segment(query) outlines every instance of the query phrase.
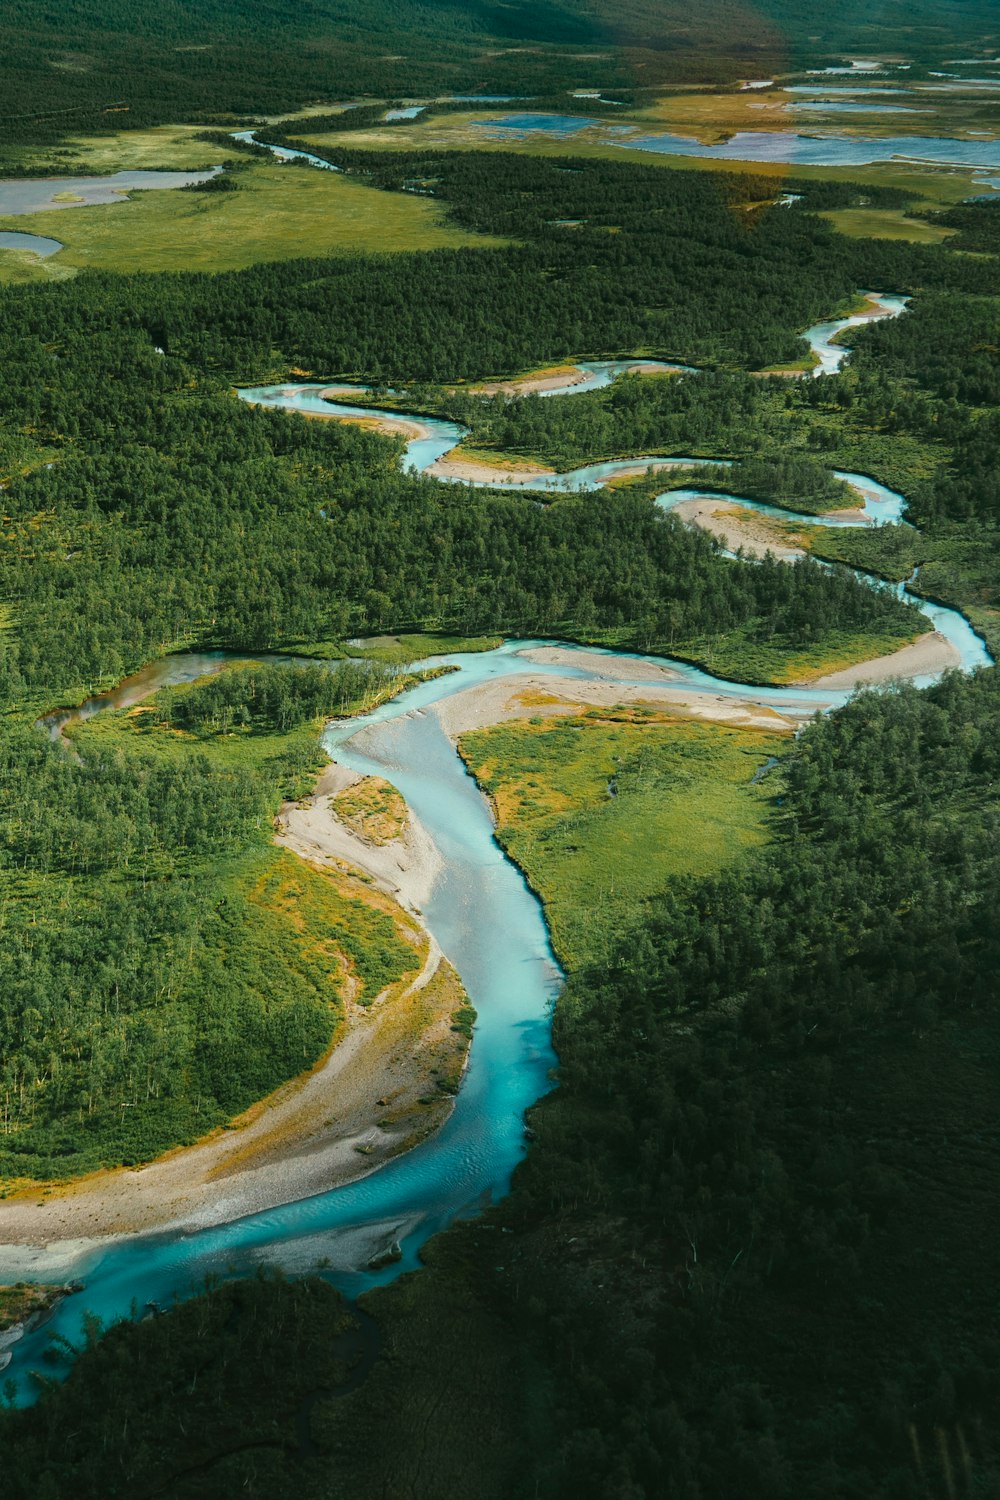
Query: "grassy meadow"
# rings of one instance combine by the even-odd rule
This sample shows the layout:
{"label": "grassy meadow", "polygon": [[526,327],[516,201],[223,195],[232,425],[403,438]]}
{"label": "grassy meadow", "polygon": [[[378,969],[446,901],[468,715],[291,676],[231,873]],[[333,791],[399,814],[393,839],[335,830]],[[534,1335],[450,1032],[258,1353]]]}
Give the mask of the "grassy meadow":
{"label": "grassy meadow", "polygon": [[699,723],[644,705],[591,710],[579,716],[518,721],[463,735],[459,751],[495,809],[498,838],[543,898],[557,953],[570,970],[602,960],[622,924],[673,878],[710,876],[768,838],[774,783],[752,781],[756,772],[789,745],[788,735]]}
{"label": "grassy meadow", "polygon": [[[261,261],[357,252],[407,251],[500,243],[456,228],[440,205],[416,195],[380,191],[337,175],[265,161],[241,162],[240,191],[199,193],[158,190],[135,194],[118,204],[0,218],[0,228],[55,237],[66,248],[44,261],[22,251],[0,250],[0,284],[61,281],[83,269],[127,272],[235,270]],[[298,126],[302,145],[324,148],[514,151],[534,155],[631,159],[666,168],[868,183],[912,192],[914,208],[945,207],[968,195],[975,172],[969,169],[881,163],[867,167],[829,168],[705,160],[637,152],[602,138],[608,121],[600,120],[568,140],[535,134],[520,138],[490,134],[491,117],[478,110],[417,119],[411,124],[332,133],[310,133],[310,114],[304,111]],[[79,136],[53,147],[8,148],[0,167],[40,174],[107,174],[130,169],[196,170],[233,160],[226,146],[200,139],[200,126],[168,125],[105,136]],[[793,127],[795,118],[784,111],[785,93],[760,96],[705,92],[669,96],[622,117],[639,127],[672,128],[705,141],[719,140],[736,129]],[[826,215],[841,233],[936,244],[948,231],[897,210],[853,208]],[[914,115],[905,128],[914,131],[922,116]]]}
{"label": "grassy meadow", "polygon": [[[0,219],[0,228],[60,239],[65,248],[44,261],[17,251],[0,252],[0,280],[53,280],[82,269],[128,272],[236,270],[258,262],[342,254],[425,250],[500,243],[485,236],[474,236],[447,224],[443,209],[424,197],[377,190],[334,173],[265,161],[253,161],[240,171],[237,191],[151,190],[134,194],[120,203],[43,212]],[[199,146],[200,160],[176,161],[153,144],[148,157],[138,151],[128,166],[204,166],[213,164],[219,152]],[[79,162],[79,171],[117,171],[122,164],[110,150],[105,156]]]}
{"label": "grassy meadow", "polygon": [[407,811],[404,799],[390,783],[379,777],[369,776],[336,794],[331,801],[338,818],[366,842],[380,846],[392,842],[404,833],[407,823]]}
{"label": "grassy meadow", "polygon": [[881,238],[923,244],[939,244],[957,231],[935,223],[908,216],[906,210],[858,207],[831,211],[820,215],[842,234],[858,238]]}

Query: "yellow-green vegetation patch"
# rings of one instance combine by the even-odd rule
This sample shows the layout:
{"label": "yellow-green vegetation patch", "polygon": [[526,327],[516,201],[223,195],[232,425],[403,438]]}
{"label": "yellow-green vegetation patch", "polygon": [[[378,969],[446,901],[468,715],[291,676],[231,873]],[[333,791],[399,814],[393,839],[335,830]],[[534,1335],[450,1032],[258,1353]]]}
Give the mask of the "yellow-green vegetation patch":
{"label": "yellow-green vegetation patch", "polygon": [[835,630],[828,631],[816,642],[800,649],[778,647],[749,639],[747,630],[735,629],[722,636],[688,642],[677,648],[678,655],[697,662],[715,675],[740,681],[784,685],[800,682],[879,658],[915,641],[925,632],[922,626],[899,635],[854,633]]}
{"label": "yellow-green vegetation patch", "polygon": [[62,269],[50,265],[51,258],[45,259],[30,251],[7,249],[0,249],[0,283],[16,285],[65,279],[76,273],[69,267]]}
{"label": "yellow-green vegetation patch", "polygon": [[260,872],[255,872],[247,888],[247,898],[260,914],[260,930],[250,940],[264,960],[274,952],[293,978],[300,970],[317,989],[329,984],[332,1003],[340,1000],[346,983],[352,1000],[367,1006],[392,984],[419,969],[421,960],[415,948],[403,939],[395,921],[379,902],[359,896],[356,883],[318,870],[288,852],[273,850]]}
{"label": "yellow-green vegetation patch", "polygon": [[29,1318],[46,1312],[65,1292],[63,1287],[20,1282],[13,1285],[0,1285],[0,1332]]}
{"label": "yellow-green vegetation patch", "polygon": [[[639,149],[620,136],[613,142],[598,138],[595,129],[587,129],[569,139],[534,131],[522,137],[499,131],[493,134],[479,126],[496,125],[496,118],[510,111],[500,108],[497,117],[487,117],[482,113],[454,114],[415,121],[413,125],[324,134],[314,133],[297,137],[303,146],[392,152],[412,151],[468,150],[522,154],[563,159],[567,156],[632,162],[669,171],[685,170],[803,181],[863,183],[909,192],[915,201],[924,198],[941,207],[958,204],[974,192],[979,168],[884,162],[836,167],[678,155]],[[619,116],[612,120],[594,120],[596,131],[621,121]]]}
{"label": "yellow-green vegetation patch", "polygon": [[727,140],[735,131],[796,128],[794,116],[788,108],[791,98],[782,88],[764,91],[714,92],[706,91],[669,95],[638,111],[623,112],[623,117],[676,131],[706,144]]}
{"label": "yellow-green vegetation patch", "polygon": [[47,274],[64,275],[67,268],[123,271],[235,270],[259,262],[359,251],[377,253],[502,243],[488,237],[469,234],[449,224],[440,205],[416,195],[383,191],[331,172],[269,162],[250,161],[234,178],[240,184],[235,191],[159,189],[137,193],[121,203],[51,211],[0,220],[1,227],[60,239],[65,248],[43,262]]}
{"label": "yellow-green vegetation patch", "polygon": [[476,636],[468,637],[444,634],[401,633],[396,635],[368,637],[357,646],[351,646],[351,653],[392,666],[408,665],[433,656],[461,653],[475,653],[493,650],[500,646],[503,638],[498,635]]}
{"label": "yellow-green vegetation patch", "polygon": [[108,174],[129,170],[199,170],[235,157],[236,150],[200,138],[205,127],[190,125],[165,125],[103,136],[84,136],[69,138],[56,147],[24,146],[8,151],[7,157],[12,165],[15,160],[19,170],[40,175],[67,174],[79,175]]}
{"label": "yellow-green vegetation patch", "polygon": [[907,241],[915,243],[939,243],[958,231],[921,219],[910,217],[902,210],[858,207],[835,210],[820,215],[842,233],[851,237],[868,237]]}
{"label": "yellow-green vegetation patch", "polygon": [[620,925],[643,903],[677,877],[710,875],[767,838],[771,787],[754,777],[772,756],[781,756],[790,740],[787,735],[691,721],[641,705],[595,710],[574,717],[514,722],[463,735],[459,749],[473,774],[493,801],[499,838],[542,897],[558,954],[570,970],[603,958]]}
{"label": "yellow-green vegetation patch", "polygon": [[[99,1167],[143,1163],[173,1145],[189,1143],[236,1116],[317,1062],[332,1043],[346,1002],[365,1005],[419,971],[427,949],[421,932],[397,907],[361,881],[314,867],[273,845],[273,819],[282,797],[309,792],[323,758],[312,722],[279,733],[257,728],[207,734],[179,729],[163,706],[177,707],[176,689],[154,700],[74,726],[70,731],[76,756],[45,752],[39,736],[28,728],[0,812],[4,843],[17,857],[8,879],[4,913],[13,951],[0,978],[5,994],[32,1000],[33,1027],[13,1034],[6,1043],[11,1078],[0,1135],[0,1188],[22,1180],[65,1179]],[[275,668],[260,669],[252,682],[237,664],[229,682],[273,690]],[[180,700],[200,702],[206,678]],[[97,965],[88,971],[82,954],[97,950]]]}
{"label": "yellow-green vegetation patch", "polygon": [[[457,1093],[467,1062],[476,1015],[456,970],[442,958],[430,982],[415,990],[405,1003],[413,1013],[412,1020],[414,1031],[427,1038],[429,1071],[437,1094],[452,1096]],[[448,1017],[447,1027],[435,1023],[435,1017]],[[381,1118],[387,1123],[392,1119],[391,1114]]]}
{"label": "yellow-green vegetation patch", "polygon": [[202,737],[169,722],[156,700],[117,712],[105,712],[93,718],[67,726],[63,735],[85,759],[102,754],[136,754],[173,763],[184,762],[196,753],[201,764],[237,773],[263,775],[272,783],[275,809],[282,798],[293,799],[308,794],[317,772],[326,762],[316,726],[298,727],[284,734],[252,734],[238,731]]}
{"label": "yellow-green vegetation patch", "polygon": [[343,790],[330,799],[332,807],[339,819],[368,843],[383,845],[400,837],[407,827],[408,817],[405,801],[396,789],[381,777],[370,776]]}

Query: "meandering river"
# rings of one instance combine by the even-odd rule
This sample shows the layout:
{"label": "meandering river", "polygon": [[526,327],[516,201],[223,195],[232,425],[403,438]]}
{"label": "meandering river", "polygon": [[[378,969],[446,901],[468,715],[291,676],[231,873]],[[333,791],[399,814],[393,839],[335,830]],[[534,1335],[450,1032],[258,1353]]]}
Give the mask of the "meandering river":
{"label": "meandering river", "polygon": [[[38,1366],[52,1332],[77,1339],[85,1310],[111,1321],[151,1301],[163,1306],[201,1286],[206,1276],[241,1273],[266,1263],[298,1273],[325,1264],[325,1273],[350,1295],[418,1265],[418,1251],[430,1235],[506,1192],[512,1171],[525,1151],[524,1111],[551,1086],[550,1008],[562,978],[551,950],[540,904],[495,842],[488,808],[431,708],[436,702],[475,684],[528,672],[579,681],[602,680],[604,667],[620,671],[623,683],[650,686],[642,665],[670,666],[662,660],[579,650],[580,665],[556,665],[524,656],[547,642],[511,641],[494,651],[437,658],[426,665],[453,665],[453,674],[426,682],[366,716],[330,726],[323,743],[337,760],[362,773],[383,775],[396,784],[438,848],[444,868],[423,911],[427,925],[459,972],[479,1014],[467,1076],[450,1119],[436,1136],[357,1183],[220,1226],[183,1225],[175,1231],[95,1245],[66,1246],[57,1262],[26,1247],[0,1246],[0,1280],[80,1278],[87,1289],[59,1304],[48,1323],[10,1347],[13,1359],[4,1376],[14,1380],[17,1400],[28,1403],[35,1394],[29,1371]],[[797,689],[749,689],[677,663],[678,685],[784,706],[805,715],[845,695]],[[219,653],[173,657],[147,671],[129,690],[107,696],[112,708],[144,692],[217,669],[225,658]],[[373,1273],[367,1261],[395,1240],[401,1245],[403,1260]],[[91,700],[87,712],[99,711],[100,700]]]}
{"label": "meandering river", "polygon": [[[51,1332],[76,1341],[86,1310],[108,1321],[197,1290],[207,1276],[240,1274],[264,1263],[298,1273],[318,1267],[350,1296],[415,1267],[422,1244],[441,1228],[504,1194],[525,1148],[524,1111],[551,1087],[550,1011],[561,981],[539,902],[496,844],[488,808],[433,711],[436,703],[475,684],[527,672],[580,681],[599,680],[611,672],[622,685],[649,686],[649,664],[672,669],[679,687],[772,706],[802,716],[846,700],[848,692],[797,688],[751,688],[666,659],[568,648],[568,664],[535,659],[541,641],[509,641],[495,651],[437,658],[426,664],[453,666],[453,673],[421,684],[362,718],[333,724],[323,738],[330,756],[362,774],[380,774],[397,786],[441,854],[441,873],[424,908],[426,925],[457,969],[479,1014],[470,1065],[453,1113],[437,1135],[358,1182],[226,1224],[201,1227],[189,1222],[169,1232],[98,1244],[65,1245],[58,1260],[20,1246],[0,1246],[0,1280],[80,1278],[86,1290],[61,1302],[48,1323],[9,1347],[13,1357],[7,1371],[18,1402],[28,1403],[36,1394],[29,1370],[40,1365]],[[170,657],[80,710],[85,715],[130,703],[167,683],[193,679],[222,665],[223,652]],[[407,445],[406,467],[422,470],[461,440],[461,427],[419,417],[429,433]],[[594,489],[608,476],[641,466],[692,461],[651,457],[587,466],[536,488]],[[966,668],[990,661],[984,647],[957,611],[940,611],[934,625],[954,633]],[[323,386],[284,386],[241,392],[245,399],[307,411]],[[904,501],[876,482],[851,474],[871,517],[899,519]],[[398,1241],[402,1259],[379,1270],[367,1269],[371,1258]],[[850,319],[809,330],[814,348]],[[371,407],[334,407],[345,415],[371,415]],[[614,378],[609,362],[594,367],[596,378]],[[897,315],[902,304],[883,299],[886,316]],[[759,509],[759,503],[733,496],[732,502]]]}

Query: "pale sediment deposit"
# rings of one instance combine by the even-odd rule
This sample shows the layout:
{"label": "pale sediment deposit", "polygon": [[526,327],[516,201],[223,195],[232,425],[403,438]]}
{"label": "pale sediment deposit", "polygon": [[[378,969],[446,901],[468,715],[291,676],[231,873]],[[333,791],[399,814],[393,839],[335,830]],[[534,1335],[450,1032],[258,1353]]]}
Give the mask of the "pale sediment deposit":
{"label": "pale sediment deposit", "polygon": [[895,679],[935,675],[961,665],[961,657],[957,648],[943,635],[936,631],[929,631],[911,643],[890,654],[837,671],[821,675],[808,680],[810,687],[821,689],[845,689],[868,683],[886,682]]}
{"label": "pale sediment deposit", "polygon": [[[403,838],[382,846],[369,845],[338,823],[330,808],[331,795],[355,778],[333,765],[322,776],[312,797],[282,810],[276,840],[317,867],[336,870],[354,881],[357,897],[394,914],[400,934],[414,948],[414,970],[367,1006],[354,1003],[348,983],[343,1020],[327,1053],[308,1073],[292,1080],[222,1129],[190,1147],[178,1148],[140,1168],[102,1171],[65,1184],[35,1184],[0,1201],[0,1261],[17,1265],[19,1274],[46,1273],[74,1264],[83,1249],[108,1238],[149,1230],[217,1224],[325,1191],[366,1174],[437,1129],[452,1108],[453,1096],[438,1085],[458,1083],[467,1056],[468,1037],[452,1030],[455,1014],[467,1001],[458,977],[413,913],[437,871],[432,844],[416,827]],[[381,891],[398,893],[408,912]]]}

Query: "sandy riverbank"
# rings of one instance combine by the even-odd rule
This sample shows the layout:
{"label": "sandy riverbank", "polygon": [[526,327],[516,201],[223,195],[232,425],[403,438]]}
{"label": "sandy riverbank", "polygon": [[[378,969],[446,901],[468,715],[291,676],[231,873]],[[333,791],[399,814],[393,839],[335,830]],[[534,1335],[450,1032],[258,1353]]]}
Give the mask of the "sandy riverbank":
{"label": "sandy riverbank", "polygon": [[[38,1184],[0,1201],[0,1275],[51,1275],[71,1266],[81,1252],[108,1238],[152,1230],[217,1224],[321,1192],[364,1175],[437,1129],[452,1109],[453,1096],[438,1089],[438,1078],[458,1078],[467,1055],[467,1039],[451,1030],[454,1014],[466,999],[457,977],[421,924],[382,891],[397,893],[413,912],[424,898],[437,868],[430,840],[412,823],[405,838],[383,846],[368,845],[336,821],[329,798],[356,778],[334,765],[323,774],[312,797],[282,810],[276,840],[318,868],[332,869],[355,885],[354,895],[395,915],[399,932],[414,948],[414,971],[365,1008],[345,996],[345,1018],[329,1051],[309,1073],[292,1080],[225,1128],[190,1147],[178,1148],[141,1168],[98,1172],[68,1184]],[[348,872],[354,865],[370,878]]]}
{"label": "sandy riverbank", "polygon": [[[407,441],[423,439],[432,435],[433,429],[425,423],[413,418],[405,418],[383,413],[374,409],[371,413],[362,415],[346,414],[332,410],[328,412],[320,412],[312,410],[300,410],[299,414],[313,420],[343,422],[393,435],[401,436]],[[323,389],[320,394],[323,399],[334,401],[357,396],[355,391],[331,386]],[[293,395],[294,389],[287,393]]]}
{"label": "sandy riverbank", "polygon": [[324,387],[317,392],[320,399],[327,401],[357,401],[360,395],[365,394],[356,386],[335,383]]}
{"label": "sandy riverbank", "polygon": [[[179,1148],[142,1168],[101,1172],[65,1185],[36,1185],[0,1201],[0,1279],[67,1273],[81,1253],[113,1237],[150,1230],[213,1225],[315,1194],[364,1175],[437,1129],[451,1108],[451,1098],[437,1089],[439,1075],[454,1077],[464,1062],[466,1041],[450,1029],[464,994],[456,976],[422,927],[418,916],[440,868],[440,857],[426,832],[409,813],[402,835],[379,845],[368,842],[339,819],[331,800],[361,778],[334,764],[322,774],[311,797],[281,809],[275,841],[309,863],[353,883],[357,896],[392,912],[415,952],[414,972],[365,1009],[345,996],[346,1015],[333,1047],[314,1068],[191,1148]],[[523,650],[524,672],[474,685],[441,701],[432,708],[450,737],[513,718],[580,714],[591,708],[643,702],[693,718],[749,728],[792,731],[815,711],[815,703],[789,704],[780,711],[755,703],[753,687],[739,698],[689,688],[676,670],[665,664],[547,645]],[[944,637],[932,633],[887,657],[814,679],[809,687],[840,689],[861,682],[940,670],[958,657]],[[540,665],[593,670],[601,680],[583,681],[532,670]]]}
{"label": "sandy riverbank", "polygon": [[654,682],[639,687],[610,680],[603,682],[568,681],[527,671],[523,674],[482,683],[441,701],[433,709],[449,737],[456,740],[461,734],[518,718],[580,715],[592,708],[609,708],[626,704],[642,704],[669,709],[678,716],[770,731],[793,730],[812,710],[804,703],[801,716],[780,713],[764,706]]}
{"label": "sandy riverbank", "polygon": [[[704,497],[679,503],[673,511],[680,519],[710,532],[732,551],[740,549],[752,556],[761,557],[770,552],[779,559],[790,560],[807,555],[808,548],[795,545],[796,528],[773,518],[728,504],[722,499]],[[936,674],[962,665],[959,650],[939,632],[928,631],[913,642],[887,655],[832,672],[808,675],[797,680],[799,685],[820,689],[840,690],[902,678],[919,677]],[[834,514],[853,520],[861,512],[841,511]]]}
{"label": "sandy riverbank", "polygon": [[834,672],[799,680],[804,684],[820,689],[845,689],[869,683],[885,682],[897,678],[908,678],[936,674],[962,665],[959,650],[939,632],[929,631],[911,643],[888,655]]}
{"label": "sandy riverbank", "polygon": [[[468,394],[486,397],[501,394],[517,397],[557,390],[568,390],[590,382],[593,377],[591,372],[573,364],[548,368],[534,373],[509,379],[480,383],[464,388]],[[637,358],[626,366],[622,373],[628,375],[648,375],[653,376],[672,373],[670,369],[661,368],[660,362]]]}
{"label": "sandy riverbank", "polygon": [[402,993],[389,993],[367,1009],[351,1006],[333,1048],[311,1073],[290,1083],[221,1132],[192,1147],[178,1149],[143,1168],[97,1173],[68,1185],[35,1187],[0,1203],[0,1265],[5,1275],[50,1274],[73,1264],[78,1254],[101,1240],[144,1231],[217,1224],[323,1192],[364,1175],[437,1129],[452,1108],[453,1098],[441,1093],[430,1106],[420,1101],[436,1092],[435,1070],[454,1070],[457,1035],[449,1029],[464,994],[453,972],[432,946],[420,971]]}
{"label": "sandy riverbank", "polygon": [[882,319],[889,315],[878,301],[878,294],[869,292],[864,294],[864,306],[850,316],[857,317],[862,317],[866,319]]}
{"label": "sandy riverbank", "polygon": [[[363,780],[354,772],[333,762],[321,774],[311,797],[298,803],[284,805],[277,823],[276,842],[308,861],[328,866],[362,871],[380,889],[412,913],[419,913],[441,868],[441,858],[430,837],[408,809],[406,829],[401,837],[379,845],[367,842],[340,820],[331,803],[338,793]],[[357,741],[363,743],[363,730]]]}
{"label": "sandy riverbank", "polygon": [[480,460],[445,457],[432,464],[424,471],[428,476],[476,484],[484,483],[514,486],[528,486],[540,477],[551,477],[556,471],[528,460],[517,460],[490,462]]}
{"label": "sandy riverbank", "polygon": [[730,551],[742,550],[749,555],[760,558],[769,552],[779,559],[791,561],[804,555],[806,549],[793,543],[782,522],[728,503],[722,497],[700,497],[681,502],[670,512],[686,523],[708,532],[719,540]]}
{"label": "sandy riverbank", "polygon": [[572,388],[586,382],[591,378],[588,372],[573,364],[565,366],[549,368],[535,373],[510,379],[477,384],[466,388],[468,394],[485,397],[501,394],[521,396],[565,388]]}
{"label": "sandy riverbank", "polygon": [[334,420],[390,435],[403,437],[407,442],[427,438],[434,434],[428,425],[416,420],[373,413],[369,416],[348,415],[335,412],[325,413],[304,412],[304,415],[321,420]]}

